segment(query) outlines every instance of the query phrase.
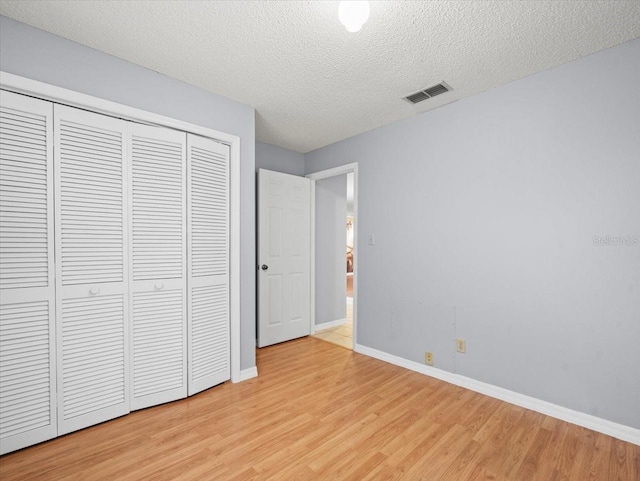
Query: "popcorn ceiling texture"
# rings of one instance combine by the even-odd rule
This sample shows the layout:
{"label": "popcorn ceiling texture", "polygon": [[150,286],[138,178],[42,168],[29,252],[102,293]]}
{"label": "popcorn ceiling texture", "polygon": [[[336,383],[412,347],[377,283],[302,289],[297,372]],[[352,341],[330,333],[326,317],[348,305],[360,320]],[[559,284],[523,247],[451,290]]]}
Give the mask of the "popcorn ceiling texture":
{"label": "popcorn ceiling texture", "polygon": [[[359,33],[348,33],[337,19],[338,2],[310,1],[101,1],[4,1],[0,1],[1,14],[256,108],[256,140],[304,153],[355,135],[593,53],[640,36],[640,1],[387,1],[371,2],[371,17]],[[455,90],[413,106],[400,98],[444,80]]]}

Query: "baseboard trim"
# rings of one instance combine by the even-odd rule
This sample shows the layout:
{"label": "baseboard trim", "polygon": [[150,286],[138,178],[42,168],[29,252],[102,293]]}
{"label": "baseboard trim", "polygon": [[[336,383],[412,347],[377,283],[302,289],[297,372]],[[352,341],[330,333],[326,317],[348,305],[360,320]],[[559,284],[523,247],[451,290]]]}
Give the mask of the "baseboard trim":
{"label": "baseboard trim", "polygon": [[354,345],[354,351],[449,383],[522,407],[619,439],[640,446],[640,430],[580,412],[548,402],[457,374],[451,373],[432,367],[428,366],[359,344]]}
{"label": "baseboard trim", "polygon": [[347,321],[347,320],[348,319],[344,318],[343,319],[339,319],[332,321],[325,322],[320,324],[316,324],[314,328],[314,333],[319,331],[328,329],[340,326],[340,325],[344,325]]}
{"label": "baseboard trim", "polygon": [[257,366],[255,366],[250,368],[241,370],[240,375],[238,381],[233,381],[236,382],[241,382],[258,376],[258,373]]}

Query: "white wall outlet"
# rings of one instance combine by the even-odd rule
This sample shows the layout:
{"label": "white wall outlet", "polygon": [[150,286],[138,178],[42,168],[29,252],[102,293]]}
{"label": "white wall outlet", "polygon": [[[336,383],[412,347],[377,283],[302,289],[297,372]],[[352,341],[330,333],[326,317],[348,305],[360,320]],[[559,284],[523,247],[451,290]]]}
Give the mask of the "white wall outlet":
{"label": "white wall outlet", "polygon": [[368,245],[373,246],[375,245],[375,239],[374,234],[369,234],[368,239]]}
{"label": "white wall outlet", "polygon": [[425,364],[432,366],[433,366],[433,353],[429,352],[425,352]]}
{"label": "white wall outlet", "polygon": [[463,339],[459,338],[457,339],[456,340],[456,346],[457,352],[461,353],[465,353],[466,351],[466,341]]}

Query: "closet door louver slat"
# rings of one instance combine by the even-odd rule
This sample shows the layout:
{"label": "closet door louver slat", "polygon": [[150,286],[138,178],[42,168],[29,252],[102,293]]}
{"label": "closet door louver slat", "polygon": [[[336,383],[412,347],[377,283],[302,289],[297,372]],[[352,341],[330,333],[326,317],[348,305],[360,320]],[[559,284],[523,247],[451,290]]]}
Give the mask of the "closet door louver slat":
{"label": "closet door louver slat", "polygon": [[228,379],[226,373],[229,368],[229,354],[228,339],[229,319],[227,285],[220,285],[196,287],[192,289],[192,334],[193,338],[192,347],[192,376],[195,382],[209,376],[214,373],[224,373],[222,381]]}
{"label": "closet door louver slat", "polygon": [[71,424],[79,417],[92,414],[101,409],[108,409],[115,405],[122,405],[125,401],[125,370],[122,343],[124,336],[124,325],[123,294],[108,295],[79,299],[66,299],[62,301],[62,370],[62,383],[64,387],[62,418]]}
{"label": "closet door louver slat", "polygon": [[50,342],[53,333],[51,304],[49,300],[18,303],[2,303],[0,310],[0,406],[0,435],[3,453],[54,437],[56,433],[56,427],[53,395],[54,377],[53,350]]}
{"label": "closet door louver slat", "polygon": [[[62,286],[97,282],[120,282],[124,280],[124,243],[123,174],[123,144],[122,133],[116,130],[112,132],[88,127],[65,117],[57,122],[60,148],[59,159],[60,164],[59,186],[61,214],[61,242]],[[100,251],[93,251],[87,260],[72,262],[71,258],[83,251],[83,247],[100,247]],[[110,165],[119,176],[114,176],[112,181],[100,175],[100,165]],[[81,149],[84,153],[82,158],[76,155]],[[67,222],[71,216],[74,222]]]}
{"label": "closet door louver slat", "polygon": [[165,402],[186,396],[186,353],[183,345],[186,341],[184,293],[181,289],[158,292],[142,292],[133,294],[133,384],[132,409],[137,409]]}
{"label": "closet door louver slat", "polygon": [[55,360],[55,309],[53,255],[53,108],[51,103],[3,91],[0,106],[0,455],[55,437],[57,433],[55,401],[56,366]]}
{"label": "closet door louver slat", "polygon": [[229,246],[228,241],[229,221],[229,148],[225,145],[193,135],[187,135],[187,144],[189,243],[189,285],[190,311],[188,328],[189,350],[189,395],[193,394],[230,379],[229,298]]}
{"label": "closet door louver slat", "polygon": [[186,328],[187,322],[186,279],[186,134],[166,129],[134,124],[131,128],[130,157],[131,231],[132,244],[131,249],[132,327],[131,331],[132,351],[131,409],[138,409],[186,397],[187,393],[187,354]]}
{"label": "closet door louver slat", "polygon": [[127,183],[126,159],[127,123],[116,119],[55,104],[55,114],[56,244],[57,352],[59,369],[58,382],[58,431],[63,434],[125,414],[129,411],[129,377],[128,266],[127,233],[128,223],[126,191]]}
{"label": "closet door louver slat", "polygon": [[[3,93],[3,105],[0,112],[0,147],[2,154],[0,169],[0,289],[36,287],[47,287],[49,283],[49,235],[51,234],[49,212],[49,202],[52,196],[48,188],[48,169],[51,164],[51,115],[37,115],[19,110],[21,106],[9,107],[11,99],[18,98],[22,104],[23,98],[7,93]],[[14,157],[16,147],[25,139],[30,141],[31,154],[24,160]],[[30,123],[24,129],[24,133],[21,137],[17,131],[11,128],[20,118],[29,119]],[[50,111],[51,105],[43,102]]]}

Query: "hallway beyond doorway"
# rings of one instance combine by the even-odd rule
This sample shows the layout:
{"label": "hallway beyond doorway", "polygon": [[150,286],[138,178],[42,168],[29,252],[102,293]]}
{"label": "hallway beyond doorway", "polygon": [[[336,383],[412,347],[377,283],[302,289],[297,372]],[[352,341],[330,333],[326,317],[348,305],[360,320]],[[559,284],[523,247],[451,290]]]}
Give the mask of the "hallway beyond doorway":
{"label": "hallway beyond doorway", "polygon": [[353,297],[347,297],[347,319],[345,323],[339,326],[315,332],[314,337],[351,350],[353,347]]}

